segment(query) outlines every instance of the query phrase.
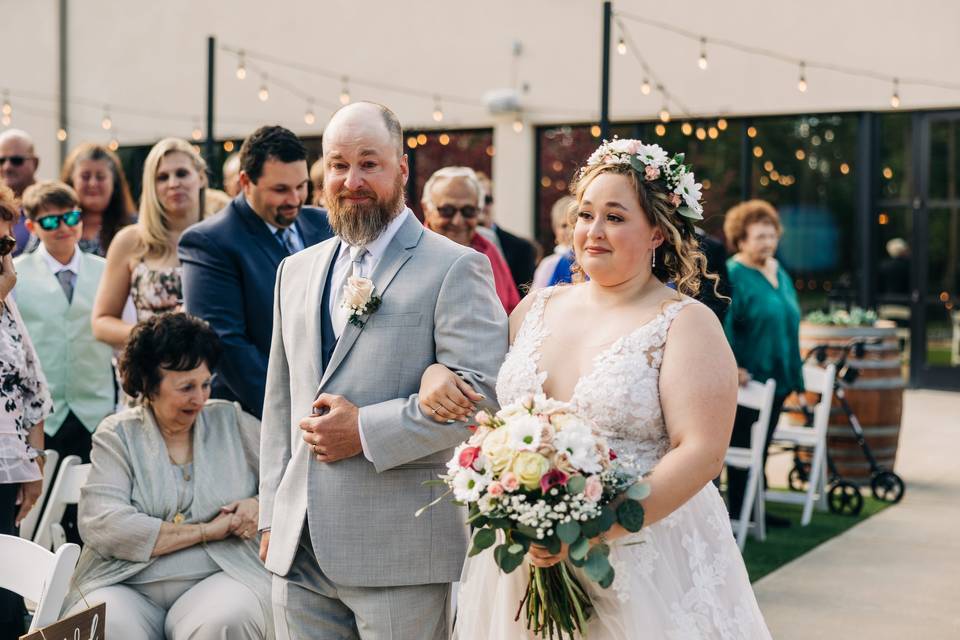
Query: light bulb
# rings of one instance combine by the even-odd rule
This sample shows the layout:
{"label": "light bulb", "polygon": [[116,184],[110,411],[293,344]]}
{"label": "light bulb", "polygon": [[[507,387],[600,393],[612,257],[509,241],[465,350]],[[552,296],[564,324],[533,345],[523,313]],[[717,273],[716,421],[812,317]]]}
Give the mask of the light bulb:
{"label": "light bulb", "polygon": [[669,111],[665,105],[659,112],[659,117],[662,123],[666,123],[670,122],[671,116]]}
{"label": "light bulb", "polygon": [[199,126],[195,126],[192,131],[191,135],[193,140],[198,141],[202,138],[202,131]]}
{"label": "light bulb", "polygon": [[112,127],[112,120],[109,115],[105,114],[101,121],[101,127],[105,130],[110,130]]}
{"label": "light bulb", "polygon": [[645,78],[641,86],[641,93],[644,95],[649,95],[651,92],[651,86],[647,78]]}
{"label": "light bulb", "polygon": [[702,141],[703,140],[707,137],[707,133],[705,129],[702,127],[698,127],[695,134],[697,139]]}
{"label": "light bulb", "polygon": [[801,62],[799,66],[799,78],[797,86],[798,90],[802,93],[807,91],[808,86],[807,81],[805,75],[805,63]]}
{"label": "light bulb", "polygon": [[701,38],[700,41],[701,45],[700,54],[698,61],[698,66],[700,70],[705,70],[708,68],[708,64],[706,52],[706,38]]}
{"label": "light bulb", "polygon": [[512,125],[514,132],[518,133],[522,132],[524,128],[524,124],[521,118],[517,117],[514,121]]}
{"label": "light bulb", "polygon": [[899,95],[899,80],[896,78],[894,78],[893,83],[893,91],[890,100],[891,107],[895,108],[895,109],[900,107],[901,101]]}
{"label": "light bulb", "polygon": [[56,135],[58,141],[63,142],[67,140],[68,135],[66,130],[62,128],[59,128]]}
{"label": "light bulb", "polygon": [[443,120],[444,115],[442,110],[438,107],[434,109],[432,116],[434,121],[439,122]]}
{"label": "light bulb", "polygon": [[304,122],[308,125],[313,125],[316,121],[316,117],[314,112],[312,108],[308,107],[308,108],[304,115]]}
{"label": "light bulb", "polygon": [[625,55],[627,52],[627,47],[625,41],[621,36],[617,44],[617,50],[620,55]]}
{"label": "light bulb", "polygon": [[112,151],[117,151],[119,147],[119,141],[115,138],[114,138],[110,140],[108,144],[108,148]]}
{"label": "light bulb", "polygon": [[245,57],[243,51],[240,51],[238,55],[238,65],[236,71],[236,75],[237,79],[242,80],[246,78],[247,73],[245,65]]}
{"label": "light bulb", "polygon": [[346,105],[351,102],[351,98],[348,86],[348,79],[345,75],[342,79],[342,87],[341,92],[339,98],[341,105]]}
{"label": "light bulb", "polygon": [[266,84],[262,84],[258,92],[258,97],[260,101],[265,102],[269,99],[269,90]]}
{"label": "light bulb", "polygon": [[684,122],[681,126],[681,130],[683,134],[689,136],[693,131],[692,125],[688,122]]}

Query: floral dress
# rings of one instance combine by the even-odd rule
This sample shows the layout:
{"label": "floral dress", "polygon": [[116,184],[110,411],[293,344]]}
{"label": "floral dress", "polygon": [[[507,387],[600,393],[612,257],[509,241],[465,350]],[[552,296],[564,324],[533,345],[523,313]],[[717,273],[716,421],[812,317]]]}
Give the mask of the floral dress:
{"label": "floral dress", "polygon": [[35,459],[38,453],[26,443],[29,429],[45,419],[52,412],[52,400],[37,356],[12,297],[8,296],[6,300],[0,303],[0,484],[28,482],[40,479],[41,475]]}
{"label": "floral dress", "polygon": [[[731,528],[726,508],[715,486],[708,482],[694,497],[659,522],[612,543],[610,558],[617,575],[611,588],[602,589],[580,573],[580,580],[594,603],[594,613],[584,636],[588,640],[767,640],[771,637],[761,614]],[[670,324],[686,305],[699,303],[686,298],[669,306],[656,317],[615,342],[594,358],[594,369],[579,379],[570,402],[589,419],[617,453],[634,459],[644,474],[652,470],[671,447],[660,402],[659,375]],[[459,594],[455,639],[460,640],[524,640],[536,638],[516,616],[527,587],[526,565],[508,574],[499,571],[490,549],[466,560]],[[528,395],[540,394],[549,372],[539,370],[540,349],[549,332],[543,323],[544,306],[555,288],[537,290],[535,299],[500,370],[497,381],[497,398],[502,407]]]}
{"label": "floral dress", "polygon": [[141,260],[136,266],[131,274],[131,284],[130,291],[136,311],[138,321],[142,321],[153,316],[166,312],[175,312],[182,311],[183,298],[181,277],[182,267],[178,266],[174,267],[151,268]]}

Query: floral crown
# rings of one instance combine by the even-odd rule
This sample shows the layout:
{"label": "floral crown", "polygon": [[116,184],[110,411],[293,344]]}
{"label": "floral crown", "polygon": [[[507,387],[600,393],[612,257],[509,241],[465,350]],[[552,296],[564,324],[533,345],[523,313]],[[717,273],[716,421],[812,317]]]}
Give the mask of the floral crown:
{"label": "floral crown", "polygon": [[680,215],[693,220],[703,220],[703,207],[700,201],[701,195],[701,184],[696,181],[690,165],[683,164],[684,154],[677,154],[670,158],[665,150],[656,144],[647,144],[635,139],[615,139],[611,141],[604,141],[588,159],[580,174],[581,178],[588,168],[600,164],[614,165],[621,164],[628,165],[643,177],[647,183],[662,179],[670,191],[669,199]]}

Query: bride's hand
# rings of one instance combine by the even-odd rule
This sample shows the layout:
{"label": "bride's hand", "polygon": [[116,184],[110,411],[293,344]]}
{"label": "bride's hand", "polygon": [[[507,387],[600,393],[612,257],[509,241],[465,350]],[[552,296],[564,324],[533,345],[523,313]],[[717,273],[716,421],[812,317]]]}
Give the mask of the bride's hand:
{"label": "bride's hand", "polygon": [[542,568],[548,568],[564,560],[568,557],[568,544],[562,543],[560,552],[557,554],[551,554],[546,548],[535,545],[531,545],[528,553],[532,564],[537,567]]}
{"label": "bride's hand", "polygon": [[457,420],[465,422],[476,410],[475,403],[483,400],[484,396],[475,392],[473,388],[459,376],[443,365],[434,363],[423,372],[419,394],[419,404],[422,412],[437,422],[445,423]]}

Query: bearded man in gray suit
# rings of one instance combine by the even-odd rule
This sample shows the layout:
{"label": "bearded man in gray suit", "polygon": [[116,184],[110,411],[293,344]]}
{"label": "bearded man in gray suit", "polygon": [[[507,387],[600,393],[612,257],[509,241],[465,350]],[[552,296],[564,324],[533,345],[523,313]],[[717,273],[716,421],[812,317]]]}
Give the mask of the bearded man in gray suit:
{"label": "bearded man in gray suit", "polygon": [[423,370],[437,361],[455,371],[481,395],[494,399],[495,376],[508,348],[507,320],[495,292],[490,262],[483,255],[423,228],[402,198],[408,174],[400,124],[390,109],[373,103],[353,103],[335,113],[323,134],[324,192],[335,237],[283,260],[277,273],[273,330],[262,425],[260,504],[261,554],[273,575],[273,599],[278,638],[432,639],[446,637],[449,584],[459,579],[467,542],[461,510],[445,500],[417,519],[414,512],[440,496],[440,489],[422,484],[442,473],[454,447],[471,435],[461,423],[441,424],[420,411],[417,394]]}

